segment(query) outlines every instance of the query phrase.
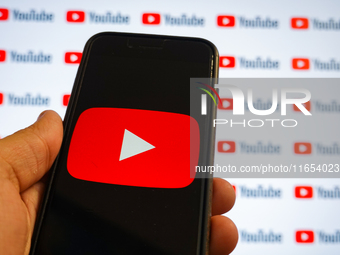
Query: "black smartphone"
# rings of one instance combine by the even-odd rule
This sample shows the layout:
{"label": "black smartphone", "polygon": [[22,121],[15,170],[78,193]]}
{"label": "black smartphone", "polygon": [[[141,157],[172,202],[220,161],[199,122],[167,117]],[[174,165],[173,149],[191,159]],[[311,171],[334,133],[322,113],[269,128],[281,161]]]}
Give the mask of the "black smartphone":
{"label": "black smartphone", "polygon": [[73,89],[64,122],[64,138],[60,152],[51,170],[51,177],[35,228],[30,255],[121,254],[165,254],[183,254],[187,255],[206,254],[208,242],[212,185],[211,178],[201,178],[189,176],[190,160],[200,165],[213,165],[214,131],[212,121],[216,113],[216,108],[212,101],[207,103],[204,116],[201,112],[201,90],[190,89],[190,78],[201,77],[214,79],[218,77],[218,52],[214,45],[205,39],[106,32],[95,35],[86,44]]}

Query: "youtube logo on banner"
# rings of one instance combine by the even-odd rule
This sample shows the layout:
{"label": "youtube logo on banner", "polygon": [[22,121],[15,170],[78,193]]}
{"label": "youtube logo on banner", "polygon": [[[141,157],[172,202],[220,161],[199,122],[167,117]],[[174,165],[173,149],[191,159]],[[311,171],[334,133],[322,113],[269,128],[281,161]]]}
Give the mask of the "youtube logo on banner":
{"label": "youtube logo on banner", "polygon": [[296,186],[295,189],[295,197],[298,198],[304,198],[302,199],[312,198],[313,196],[313,188],[310,186]]}
{"label": "youtube logo on banner", "polygon": [[220,27],[234,27],[235,25],[235,18],[234,16],[224,15],[219,15],[217,18],[217,25]]}
{"label": "youtube logo on banner", "polygon": [[234,68],[235,66],[235,57],[231,56],[220,56],[219,65],[219,67],[224,68]]}
{"label": "youtube logo on banner", "polygon": [[4,97],[3,93],[0,93],[0,105],[4,104],[3,103],[3,99]]}
{"label": "youtube logo on banner", "polygon": [[6,59],[6,51],[4,50],[0,50],[0,62],[4,62]]}
{"label": "youtube logo on banner", "polygon": [[0,8],[0,21],[4,21],[8,19],[9,14],[9,10],[4,8]]}
{"label": "youtube logo on banner", "polygon": [[70,94],[65,94],[63,97],[63,106],[67,106],[69,102],[70,96]]}
{"label": "youtube logo on banner", "polygon": [[312,144],[310,143],[302,142],[298,142],[294,144],[294,150],[295,154],[311,154],[312,152]]}
{"label": "youtube logo on banner", "polygon": [[313,243],[314,241],[314,232],[310,230],[299,230],[301,231],[296,231],[296,242],[299,243]]}
{"label": "youtube logo on banner", "polygon": [[309,25],[308,19],[307,18],[295,17],[297,18],[292,18],[291,21],[291,27],[294,29],[308,29]]}
{"label": "youtube logo on banner", "polygon": [[[308,111],[310,112],[311,110],[311,102],[309,101],[305,103],[302,103],[302,104],[307,110]],[[298,112],[302,112],[301,111],[294,103],[293,108],[293,110]]]}
{"label": "youtube logo on banner", "polygon": [[68,11],[66,17],[67,22],[77,23],[81,23],[85,21],[85,12],[81,11]]}
{"label": "youtube logo on banner", "polygon": [[159,25],[161,20],[161,17],[159,13],[144,13],[142,16],[142,23],[146,25]]}
{"label": "youtube logo on banner", "polygon": [[82,113],[77,122],[71,139],[67,163],[68,172],[75,178],[88,181],[120,185],[159,188],[182,188],[188,186],[194,180],[190,176],[195,176],[195,167],[198,163],[200,138],[198,122],[189,115],[165,112],[145,110],[114,108],[90,108]]}
{"label": "youtube logo on banner", "polygon": [[70,64],[79,64],[81,62],[82,54],[81,52],[66,52],[65,55],[65,63]]}
{"label": "youtube logo on banner", "polygon": [[223,153],[235,153],[236,149],[236,143],[233,141],[219,141],[217,147],[218,152]]}
{"label": "youtube logo on banner", "polygon": [[233,99],[231,98],[221,98],[221,102],[220,100],[221,103],[218,104],[218,109],[223,110],[233,110]]}
{"label": "youtube logo on banner", "polygon": [[292,61],[292,68],[296,70],[308,70],[310,68],[310,64],[309,59],[305,58],[293,58]]}

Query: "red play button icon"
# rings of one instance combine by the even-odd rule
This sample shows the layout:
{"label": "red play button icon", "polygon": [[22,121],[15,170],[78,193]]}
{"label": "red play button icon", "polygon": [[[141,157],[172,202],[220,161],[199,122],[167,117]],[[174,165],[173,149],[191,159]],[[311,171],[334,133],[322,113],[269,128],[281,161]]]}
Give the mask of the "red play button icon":
{"label": "red play button icon", "polygon": [[66,16],[66,20],[69,22],[77,23],[81,23],[85,21],[85,12],[81,11],[68,11]]}
{"label": "red play button icon", "polygon": [[294,150],[295,154],[311,154],[312,152],[312,144],[307,142],[298,142],[294,144]]}
{"label": "red play button icon", "polygon": [[160,14],[156,13],[144,13],[142,17],[142,23],[146,25],[159,25],[161,20],[161,18]]}
{"label": "red play button icon", "polygon": [[9,10],[5,8],[0,8],[0,21],[3,21],[8,19],[9,14]]}
{"label": "red play button icon", "polygon": [[234,68],[235,66],[235,57],[231,56],[220,56],[219,67],[224,68]]}
{"label": "red play button icon", "polygon": [[298,198],[304,198],[302,199],[312,198],[313,196],[313,188],[310,186],[296,186],[295,189],[295,197]]}
{"label": "red play button icon", "polygon": [[308,29],[309,24],[308,19],[309,18],[296,17],[291,19],[291,27],[294,29]]}
{"label": "red play button icon", "polygon": [[81,61],[82,56],[82,52],[66,52],[65,55],[65,63],[70,64],[79,64]]}
{"label": "red play button icon", "polygon": [[113,108],[91,108],[81,114],[75,126],[70,145],[67,163],[68,172],[74,177],[78,179],[96,182],[132,186],[160,188],[180,188],[188,186],[193,180],[190,176],[190,171],[194,172],[198,162],[199,150],[199,127],[197,121],[188,115],[173,113],[144,110]]}
{"label": "red play button icon", "polygon": [[217,25],[221,27],[234,27],[235,25],[235,16],[225,15],[221,15],[217,17]]}
{"label": "red play button icon", "polygon": [[314,232],[310,230],[299,230],[301,231],[296,231],[296,242],[299,243],[313,243],[314,241]]}
{"label": "red play button icon", "polygon": [[292,68],[296,70],[308,70],[310,68],[310,64],[309,59],[305,58],[293,58],[292,61]]}

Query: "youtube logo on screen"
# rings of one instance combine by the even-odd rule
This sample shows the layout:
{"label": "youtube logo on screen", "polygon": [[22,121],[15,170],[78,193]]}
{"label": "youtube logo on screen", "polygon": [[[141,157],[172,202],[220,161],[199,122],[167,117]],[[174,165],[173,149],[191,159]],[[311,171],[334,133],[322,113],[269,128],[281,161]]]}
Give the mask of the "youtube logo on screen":
{"label": "youtube logo on screen", "polygon": [[310,68],[310,64],[309,59],[305,58],[293,58],[292,61],[292,68],[296,70],[308,70]]}
{"label": "youtube logo on screen", "polygon": [[66,52],[65,55],[65,63],[70,64],[79,64],[81,62],[82,54],[81,52]]}
{"label": "youtube logo on screen", "polygon": [[218,105],[218,109],[223,110],[233,110],[233,99],[231,98],[221,98],[221,102]]}
{"label": "youtube logo on screen", "polygon": [[85,21],[85,12],[81,11],[68,11],[66,17],[67,22],[77,23],[81,23]]}
{"label": "youtube logo on screen", "polygon": [[312,152],[312,144],[310,143],[302,142],[298,142],[294,144],[294,150],[295,154],[311,154]]}
{"label": "youtube logo on screen", "polygon": [[182,114],[145,110],[114,108],[90,108],[81,114],[76,124],[71,140],[67,162],[67,169],[71,176],[78,179],[95,182],[130,186],[160,188],[182,188],[187,186],[194,180],[190,176],[195,176],[195,167],[198,163],[200,136],[198,122],[190,116]]}
{"label": "youtube logo on screen", "polygon": [[[305,103],[302,103],[302,104],[310,113],[311,109],[311,102],[309,101]],[[293,106],[293,110],[299,112],[301,112],[301,110],[294,104]]]}
{"label": "youtube logo on screen", "polygon": [[9,10],[4,8],[0,8],[0,21],[4,21],[8,19],[9,14]]}
{"label": "youtube logo on screen", "polygon": [[64,95],[63,96],[63,106],[67,106],[69,102],[70,96],[70,94],[66,94]]}
{"label": "youtube logo on screen", "polygon": [[6,51],[4,50],[0,50],[0,62],[4,62],[6,59]]}
{"label": "youtube logo on screen", "polygon": [[0,105],[4,104],[3,103],[4,96],[3,93],[0,93]]}
{"label": "youtube logo on screen", "polygon": [[291,27],[294,29],[308,29],[309,25],[308,19],[307,18],[295,17],[297,18],[292,18],[291,21]]}
{"label": "youtube logo on screen", "polygon": [[296,186],[295,189],[295,197],[298,198],[306,199],[307,198],[312,198],[313,196],[313,188],[310,186]]}
{"label": "youtube logo on screen", "polygon": [[224,15],[219,15],[217,18],[217,25],[220,27],[234,27],[235,25],[235,18],[234,16]]}
{"label": "youtube logo on screen", "polygon": [[235,153],[236,149],[236,143],[233,141],[219,141],[217,147],[218,152],[225,153]]}
{"label": "youtube logo on screen", "polygon": [[299,243],[313,243],[314,241],[314,232],[310,230],[298,230],[300,231],[296,231],[296,242]]}
{"label": "youtube logo on screen", "polygon": [[144,13],[142,16],[142,23],[146,25],[159,25],[161,20],[161,17],[159,13]]}
{"label": "youtube logo on screen", "polygon": [[234,68],[235,66],[235,57],[231,56],[220,56],[219,65],[219,67],[224,68]]}

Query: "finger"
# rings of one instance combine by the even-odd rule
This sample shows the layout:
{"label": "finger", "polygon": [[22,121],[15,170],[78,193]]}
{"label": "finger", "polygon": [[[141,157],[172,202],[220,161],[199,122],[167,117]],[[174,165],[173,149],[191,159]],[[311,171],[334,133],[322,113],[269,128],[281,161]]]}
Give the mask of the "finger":
{"label": "finger", "polygon": [[231,184],[223,179],[218,178],[214,178],[213,183],[213,188],[212,209],[212,215],[216,215],[225,213],[230,210],[233,206],[234,205],[236,196],[235,197],[235,192]]}
{"label": "finger", "polygon": [[209,251],[210,249],[210,255],[225,255],[229,254],[233,251],[236,246],[238,239],[238,233],[237,229],[235,225],[229,218],[219,215],[211,217],[211,227],[210,246]]}
{"label": "finger", "polygon": [[0,140],[0,178],[6,178],[10,180],[20,192],[22,192],[38,181],[49,169],[58,153],[61,143],[63,130],[62,121],[58,114],[52,111],[46,111],[41,114],[36,122],[28,128],[18,131],[12,135]]}
{"label": "finger", "polygon": [[44,181],[39,181],[27,189],[22,193],[21,192],[21,197],[26,206],[28,212],[30,227],[29,225],[30,230],[30,234],[32,234],[34,227],[37,214],[39,207],[45,188],[46,185]]}

